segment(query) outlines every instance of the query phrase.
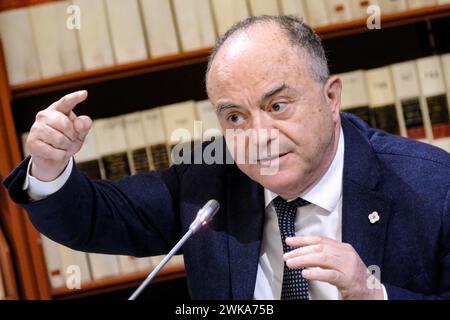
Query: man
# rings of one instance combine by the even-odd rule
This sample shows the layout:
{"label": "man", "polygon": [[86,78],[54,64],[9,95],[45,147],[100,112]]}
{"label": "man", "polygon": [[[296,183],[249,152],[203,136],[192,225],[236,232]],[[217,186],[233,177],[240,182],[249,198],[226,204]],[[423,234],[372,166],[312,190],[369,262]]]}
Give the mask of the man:
{"label": "man", "polygon": [[[94,252],[146,256],[166,253],[187,229],[199,208],[210,199],[217,199],[222,206],[210,227],[190,240],[183,249],[189,288],[192,297],[198,299],[432,299],[450,298],[450,155],[431,146],[401,138],[370,128],[357,117],[339,113],[341,84],[337,77],[330,77],[324,52],[319,38],[309,27],[293,17],[260,17],[248,19],[236,25],[219,40],[211,56],[206,79],[208,96],[215,105],[221,128],[278,132],[245,140],[244,150],[238,150],[233,136],[226,138],[232,155],[244,151],[246,162],[233,165],[180,164],[164,171],[134,176],[117,182],[91,181],[77,170],[72,157],[80,148],[92,122],[85,116],[77,117],[72,109],[88,96],[84,91],[68,95],[38,114],[27,141],[32,160],[27,159],[4,181],[11,197],[27,210],[33,223],[40,231],[56,241],[78,250]],[[278,152],[248,162],[251,145],[266,146],[277,145]],[[278,164],[275,174],[262,174],[263,170],[274,163]],[[370,276],[373,270],[382,283]]]}

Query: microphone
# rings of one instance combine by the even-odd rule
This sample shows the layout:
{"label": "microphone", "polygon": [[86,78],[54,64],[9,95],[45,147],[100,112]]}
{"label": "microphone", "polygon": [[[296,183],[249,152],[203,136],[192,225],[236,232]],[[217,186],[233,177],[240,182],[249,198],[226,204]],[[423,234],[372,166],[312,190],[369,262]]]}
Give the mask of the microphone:
{"label": "microphone", "polygon": [[201,228],[206,226],[213,218],[218,211],[220,207],[219,202],[213,199],[207,202],[198,212],[195,219],[191,224],[188,231],[185,234],[167,255],[149,275],[145,280],[136,290],[130,297],[128,300],[135,300],[150,283],[153,279],[159,272],[175,254],[193,234],[197,233]]}

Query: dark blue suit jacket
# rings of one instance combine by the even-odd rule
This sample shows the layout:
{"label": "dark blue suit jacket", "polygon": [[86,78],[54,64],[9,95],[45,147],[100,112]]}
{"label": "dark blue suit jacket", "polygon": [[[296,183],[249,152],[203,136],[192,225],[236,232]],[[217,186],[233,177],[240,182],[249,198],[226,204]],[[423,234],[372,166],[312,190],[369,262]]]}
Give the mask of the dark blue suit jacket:
{"label": "dark blue suit jacket", "polygon": [[[115,182],[90,180],[75,167],[63,188],[46,199],[30,203],[22,188],[28,163],[27,158],[4,182],[12,199],[24,207],[38,230],[52,239],[75,249],[92,252],[144,256],[165,254],[189,227],[199,209],[212,197],[220,202],[221,208],[210,227],[193,237],[185,246],[183,250],[190,293],[194,299],[253,299],[264,220],[264,201],[263,188],[245,175],[234,165],[178,165],[164,171],[138,175]],[[368,127],[361,119],[343,113],[341,117],[345,140],[343,195],[342,240],[353,246],[367,266],[378,265],[381,269],[381,278],[390,299],[403,299],[450,298],[450,155],[446,152],[425,144],[394,136]],[[369,222],[368,215],[377,210],[381,219],[376,225]]]}

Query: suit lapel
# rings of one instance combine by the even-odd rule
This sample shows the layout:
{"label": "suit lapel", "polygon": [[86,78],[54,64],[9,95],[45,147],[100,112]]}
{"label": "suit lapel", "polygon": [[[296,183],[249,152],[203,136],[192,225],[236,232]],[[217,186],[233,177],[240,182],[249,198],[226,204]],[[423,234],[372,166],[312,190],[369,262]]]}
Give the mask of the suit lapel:
{"label": "suit lapel", "polygon": [[264,199],[263,188],[244,174],[235,166],[230,166],[229,174],[227,175],[228,183],[227,198],[228,236],[228,242],[230,265],[232,299],[252,299],[255,287],[263,227],[264,217]]}
{"label": "suit lapel", "polygon": [[[388,195],[378,192],[376,187],[380,183],[381,177],[381,168],[369,142],[365,139],[353,124],[342,115],[342,127],[344,132],[345,144],[344,160],[343,187],[342,230],[342,241],[351,244],[358,253],[367,266],[375,265],[382,268],[384,244],[390,213],[391,203],[391,199]],[[369,218],[369,214],[378,215],[379,220],[375,222]]]}

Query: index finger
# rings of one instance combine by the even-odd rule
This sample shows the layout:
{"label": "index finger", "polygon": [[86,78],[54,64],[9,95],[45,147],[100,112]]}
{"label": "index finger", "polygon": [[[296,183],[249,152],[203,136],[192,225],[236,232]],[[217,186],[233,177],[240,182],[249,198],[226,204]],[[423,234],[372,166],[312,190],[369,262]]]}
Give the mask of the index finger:
{"label": "index finger", "polygon": [[319,244],[330,244],[332,245],[340,243],[336,241],[329,238],[317,236],[299,236],[297,237],[290,237],[286,238],[286,244],[292,247],[300,247]]}
{"label": "index finger", "polygon": [[67,115],[69,115],[72,110],[80,103],[84,101],[87,97],[87,95],[88,95],[86,90],[83,90],[75,92],[66,95],[56,102],[51,105],[51,109],[52,108]]}

